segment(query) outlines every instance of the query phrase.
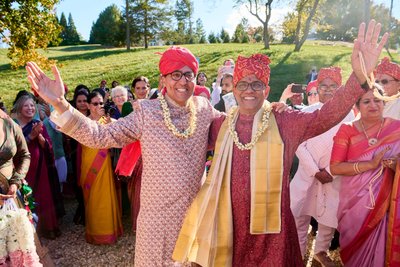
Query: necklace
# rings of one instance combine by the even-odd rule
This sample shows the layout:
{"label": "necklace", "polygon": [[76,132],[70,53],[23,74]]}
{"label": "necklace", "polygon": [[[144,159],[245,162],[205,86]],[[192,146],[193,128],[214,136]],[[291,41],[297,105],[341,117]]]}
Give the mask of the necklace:
{"label": "necklace", "polygon": [[197,123],[196,110],[193,102],[191,98],[189,105],[190,114],[189,127],[182,132],[178,130],[172,121],[169,108],[167,103],[163,95],[161,94],[158,98],[160,102],[160,107],[161,105],[165,125],[172,133],[174,135],[177,137],[181,138],[185,138],[185,139],[191,136],[194,132],[196,128]]}
{"label": "necklace", "polygon": [[251,142],[250,142],[246,144],[242,144],[239,140],[238,134],[235,130],[234,115],[235,108],[231,109],[228,116],[228,120],[229,132],[233,139],[234,143],[237,147],[238,149],[243,150],[251,150],[257,142],[258,140],[267,128],[268,128],[269,124],[269,118],[271,110],[272,110],[270,105],[263,104],[265,105],[263,106],[264,110],[262,116],[262,122],[258,127],[256,134],[252,137]]}
{"label": "necklace", "polygon": [[375,138],[371,137],[372,138],[368,137],[368,136],[365,129],[364,125],[361,119],[360,118],[360,123],[364,134],[368,141],[368,145],[371,146],[375,145],[378,141],[379,136],[383,126],[384,120],[383,118],[378,132]]}

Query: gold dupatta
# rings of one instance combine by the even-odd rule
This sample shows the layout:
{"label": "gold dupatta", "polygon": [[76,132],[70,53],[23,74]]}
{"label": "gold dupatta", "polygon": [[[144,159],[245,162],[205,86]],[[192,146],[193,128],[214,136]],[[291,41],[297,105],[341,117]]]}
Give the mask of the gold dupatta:
{"label": "gold dupatta", "polygon": [[[216,143],[215,153],[210,172],[204,184],[187,212],[186,216],[177,241],[172,258],[179,262],[195,262],[204,267],[228,267],[232,265],[233,232],[230,183],[231,179],[231,167],[233,148],[233,139],[230,133],[227,120],[225,120],[220,129]],[[269,125],[251,151],[250,173],[251,185],[251,205],[249,233],[254,234],[264,234],[279,233],[281,229],[281,195],[283,168],[283,155],[284,147],[275,118],[271,113]],[[255,134],[262,119],[263,108],[256,113],[251,134]],[[234,110],[234,123],[238,116],[238,110]],[[266,100],[264,105],[271,105]]]}

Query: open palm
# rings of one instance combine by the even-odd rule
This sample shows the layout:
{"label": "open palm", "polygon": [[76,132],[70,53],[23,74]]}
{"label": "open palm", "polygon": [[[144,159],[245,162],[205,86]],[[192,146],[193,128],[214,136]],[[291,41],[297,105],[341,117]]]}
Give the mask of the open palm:
{"label": "open palm", "polygon": [[[354,46],[351,59],[352,59],[352,67],[359,81],[363,83],[367,79],[366,75],[370,75],[374,71],[383,47],[387,41],[388,37],[388,33],[385,33],[379,43],[378,42],[379,37],[381,29],[381,24],[376,22],[375,20],[371,20],[368,25],[369,26],[365,32],[365,23],[361,23],[358,33],[358,37],[354,42]],[[365,73],[363,72],[362,61],[361,57],[362,55],[365,67]]]}
{"label": "open palm", "polygon": [[52,70],[55,80],[50,79],[37,65],[36,63],[32,62],[28,62],[26,68],[28,75],[28,79],[30,83],[33,90],[37,92],[39,96],[43,98],[46,102],[54,106],[61,102],[65,99],[64,96],[64,85],[61,78],[60,74],[56,66],[52,66]]}

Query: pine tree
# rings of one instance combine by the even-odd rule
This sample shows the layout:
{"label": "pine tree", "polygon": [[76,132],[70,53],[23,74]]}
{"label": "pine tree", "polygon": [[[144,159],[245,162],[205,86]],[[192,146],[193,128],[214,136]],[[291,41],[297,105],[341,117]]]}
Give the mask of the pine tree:
{"label": "pine tree", "polygon": [[98,18],[95,23],[93,23],[91,30],[89,43],[96,43],[109,46],[119,46],[123,45],[125,41],[124,34],[124,29],[122,25],[122,16],[121,12],[115,4],[113,4],[100,13]]}
{"label": "pine tree", "polygon": [[67,33],[67,41],[69,45],[75,45],[79,44],[80,40],[80,37],[73,20],[71,13],[70,12],[68,20]]}

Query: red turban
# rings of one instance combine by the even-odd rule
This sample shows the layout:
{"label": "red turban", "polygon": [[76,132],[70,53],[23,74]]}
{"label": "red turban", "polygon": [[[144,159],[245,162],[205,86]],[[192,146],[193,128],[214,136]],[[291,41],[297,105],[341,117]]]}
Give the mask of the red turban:
{"label": "red turban", "polygon": [[208,88],[204,86],[202,86],[196,85],[194,91],[194,96],[197,96],[203,93],[207,95],[208,99],[210,99],[210,92]]}
{"label": "red turban", "polygon": [[268,86],[270,74],[270,70],[269,63],[271,62],[268,56],[261,54],[255,54],[247,58],[239,55],[234,69],[233,82],[235,86],[241,79],[245,77],[253,74],[267,86]]}
{"label": "red turban", "polygon": [[390,62],[389,58],[385,57],[386,58],[383,58],[381,62],[377,67],[375,73],[376,74],[385,74],[390,76],[397,80],[400,80],[400,65],[396,64],[397,63]]}
{"label": "red turban", "polygon": [[313,81],[309,82],[306,88],[306,91],[307,93],[311,91],[313,87],[314,88],[318,87],[318,83],[316,79],[315,81]]}
{"label": "red turban", "polygon": [[197,60],[193,54],[187,49],[182,47],[173,46],[168,49],[163,53],[159,62],[159,69],[162,75],[166,75],[172,72],[180,69],[185,66],[187,66],[197,75],[199,65]]}
{"label": "red turban", "polygon": [[329,78],[335,82],[338,86],[341,86],[342,84],[341,68],[337,67],[331,67],[327,68],[321,68],[319,71],[317,81],[318,84],[324,80],[328,78]]}

